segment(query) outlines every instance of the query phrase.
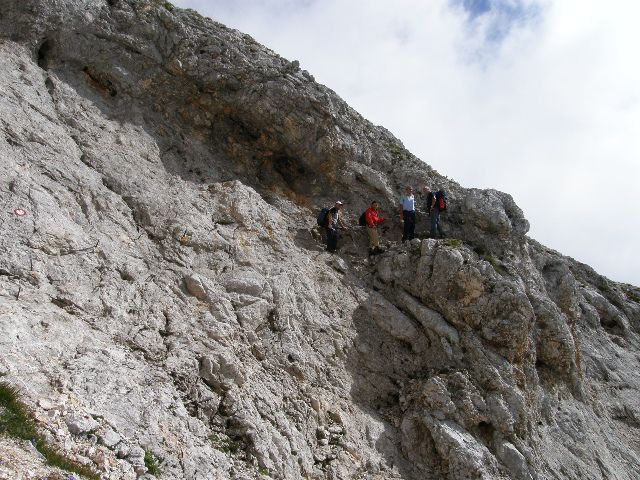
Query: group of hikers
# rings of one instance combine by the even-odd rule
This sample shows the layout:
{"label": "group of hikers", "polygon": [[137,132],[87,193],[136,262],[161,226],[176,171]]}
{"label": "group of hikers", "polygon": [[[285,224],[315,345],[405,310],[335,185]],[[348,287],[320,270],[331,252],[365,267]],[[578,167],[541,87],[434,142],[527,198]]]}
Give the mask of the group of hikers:
{"label": "group of hikers", "polygon": [[[322,209],[318,217],[318,224],[323,227],[326,234],[326,251],[331,252],[336,252],[338,243],[338,230],[348,228],[341,213],[344,205],[342,201],[336,201],[333,207]],[[445,192],[441,189],[434,192],[424,185],[421,190],[425,198],[425,210],[429,216],[430,236],[434,238],[445,236],[440,224],[440,213],[447,209],[447,197]],[[400,219],[403,225],[402,242],[409,241],[415,238],[416,220],[416,199],[412,186],[407,186],[399,201],[399,209]],[[384,222],[385,218],[380,215],[380,203],[374,200],[366,211],[360,216],[359,225],[367,227],[369,243],[369,256],[378,254],[384,251],[380,246],[380,236],[377,227]]]}

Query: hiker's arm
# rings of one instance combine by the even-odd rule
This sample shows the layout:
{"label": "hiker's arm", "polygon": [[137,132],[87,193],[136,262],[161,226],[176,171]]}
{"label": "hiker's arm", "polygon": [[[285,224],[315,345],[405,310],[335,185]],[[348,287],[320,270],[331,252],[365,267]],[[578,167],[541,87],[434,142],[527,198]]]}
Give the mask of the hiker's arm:
{"label": "hiker's arm", "polygon": [[327,228],[331,229],[332,227],[333,220],[333,216],[329,211],[326,216],[326,222]]}

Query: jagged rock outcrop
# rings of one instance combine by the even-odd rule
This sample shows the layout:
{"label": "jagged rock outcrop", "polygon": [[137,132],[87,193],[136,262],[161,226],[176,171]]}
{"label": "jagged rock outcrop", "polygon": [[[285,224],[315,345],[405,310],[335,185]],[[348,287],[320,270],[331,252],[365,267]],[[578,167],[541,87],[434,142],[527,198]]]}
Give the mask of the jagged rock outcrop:
{"label": "jagged rock outcrop", "polygon": [[[150,0],[0,0],[0,188],[3,207],[0,243],[0,378],[20,387],[49,441],[113,479],[146,477],[145,451],[158,459],[162,479],[237,478],[397,478],[634,479],[640,475],[639,429],[640,289],[615,283],[526,237],[528,223],[509,195],[491,190],[464,189],[415,158],[385,129],[371,125],[309,74],[246,36],[196,14]],[[338,257],[325,253],[314,232],[315,209],[338,197],[346,201],[352,220],[373,197],[389,211],[406,183],[437,185],[448,189],[451,206],[445,220],[450,239],[392,243],[385,254],[366,261],[364,233],[348,231]],[[387,238],[395,241],[399,225],[391,223]]]}

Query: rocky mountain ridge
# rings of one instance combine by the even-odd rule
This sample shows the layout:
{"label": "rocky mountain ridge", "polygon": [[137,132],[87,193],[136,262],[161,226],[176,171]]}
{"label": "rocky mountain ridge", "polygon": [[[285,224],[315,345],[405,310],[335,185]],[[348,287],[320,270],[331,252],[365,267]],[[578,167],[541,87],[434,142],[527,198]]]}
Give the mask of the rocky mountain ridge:
{"label": "rocky mountain ridge", "polygon": [[[150,477],[144,455],[156,457],[162,479],[236,478],[399,479],[433,478],[634,479],[640,474],[639,373],[640,289],[616,283],[526,237],[528,223],[509,195],[495,191],[462,188],[410,154],[386,129],[370,124],[308,73],[239,32],[164,2],[145,0],[0,0],[0,188],[3,205],[0,268],[0,378],[19,387],[50,443],[111,479]],[[375,197],[390,211],[405,184],[442,186],[449,192],[451,207],[445,220],[450,239],[394,243],[398,224],[389,225],[390,250],[370,261],[364,259],[365,235],[356,228],[346,234],[338,257],[323,252],[313,224],[317,208],[341,197],[353,219]],[[33,475],[15,466],[14,475]]]}

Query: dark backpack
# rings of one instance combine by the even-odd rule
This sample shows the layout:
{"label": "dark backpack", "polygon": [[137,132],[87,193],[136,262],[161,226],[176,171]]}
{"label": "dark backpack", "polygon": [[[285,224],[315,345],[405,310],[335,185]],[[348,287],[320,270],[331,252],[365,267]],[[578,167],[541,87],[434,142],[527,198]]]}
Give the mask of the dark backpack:
{"label": "dark backpack", "polygon": [[359,226],[367,226],[366,219],[366,212],[367,211],[363,212],[359,218],[358,222]]}
{"label": "dark backpack", "polygon": [[434,194],[433,192],[429,191],[427,195],[426,206],[427,211],[430,211],[432,205]]}
{"label": "dark backpack", "polygon": [[448,200],[446,194],[443,190],[441,190],[436,193],[436,202],[440,211],[443,211],[447,209],[448,204]]}
{"label": "dark backpack", "polygon": [[322,208],[319,213],[317,217],[317,223],[319,226],[326,227],[327,225],[327,215],[330,209],[328,208]]}

